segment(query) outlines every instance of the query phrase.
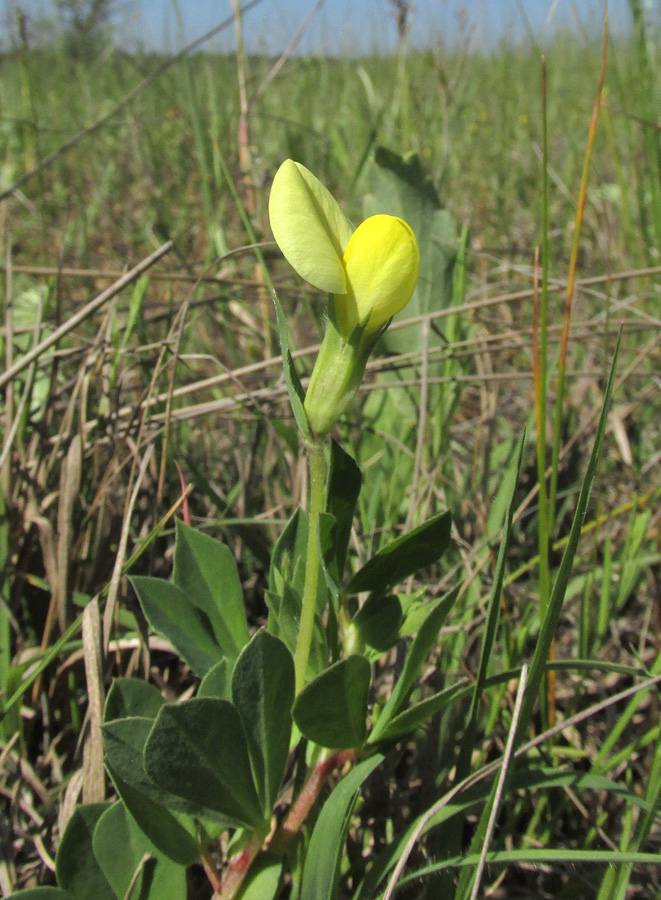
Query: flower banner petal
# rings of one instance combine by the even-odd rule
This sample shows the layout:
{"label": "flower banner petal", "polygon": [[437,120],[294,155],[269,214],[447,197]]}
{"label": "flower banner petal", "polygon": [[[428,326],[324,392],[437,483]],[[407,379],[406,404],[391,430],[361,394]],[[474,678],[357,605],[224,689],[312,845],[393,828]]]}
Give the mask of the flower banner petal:
{"label": "flower banner petal", "polygon": [[330,193],[312,173],[301,164],[288,159],[280,167],[274,178],[269,201],[269,217],[274,237],[284,256],[299,275],[315,287],[330,293],[345,293],[346,281],[342,260],[342,256],[354,229]]}

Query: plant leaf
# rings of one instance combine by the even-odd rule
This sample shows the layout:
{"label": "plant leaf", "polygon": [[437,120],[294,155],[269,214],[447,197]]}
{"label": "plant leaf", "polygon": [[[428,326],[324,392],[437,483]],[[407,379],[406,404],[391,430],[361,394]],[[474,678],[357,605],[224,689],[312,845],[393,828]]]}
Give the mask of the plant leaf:
{"label": "plant leaf", "polygon": [[112,777],[118,777],[151,801],[164,807],[194,816],[202,815],[203,808],[162,789],[149,778],[144,767],[144,747],[154,724],[155,719],[143,717],[132,717],[110,721],[102,726],[103,741],[106,758],[106,764]]}
{"label": "plant leaf", "polygon": [[334,518],[333,524],[325,530],[325,538],[321,547],[325,568],[336,586],[342,585],[347,552],[355,510],[362,482],[362,475],[356,461],[333,439],[331,445],[327,513]]}
{"label": "plant leaf", "polygon": [[56,874],[59,885],[77,900],[116,900],[115,894],[100,866],[93,851],[93,834],[97,823],[110,806],[109,802],[77,806],[69,820],[56,855]]}
{"label": "plant leaf", "polygon": [[385,731],[390,722],[399,711],[423,664],[437,639],[439,630],[443,625],[458,594],[458,587],[433,604],[426,618],[412,642],[401,674],[370,735],[370,743],[377,741]]}
{"label": "plant leaf", "polygon": [[238,710],[229,701],[213,698],[198,698],[176,705],[166,705],[161,709],[146,744],[144,757],[146,773],[155,783],[171,793],[218,813],[235,826],[258,827],[263,823],[262,810],[253,780],[244,729]]}
{"label": "plant leaf", "polygon": [[356,654],[343,659],[327,668],[303,689],[296,699],[293,710],[294,719],[301,732],[308,738],[321,746],[334,749],[358,748],[363,745],[366,735],[366,723],[371,672],[369,663],[365,657]]}
{"label": "plant leaf", "polygon": [[[621,864],[649,865],[657,868],[661,863],[661,853],[641,853],[612,850],[570,849],[541,848],[535,849],[492,851],[487,853],[486,862],[489,866],[512,864],[522,864],[530,866],[558,863],[563,863],[571,867],[581,863],[589,863],[610,866]],[[398,883],[398,888],[403,888],[407,885],[419,884],[421,880],[430,875],[448,868],[473,867],[480,863],[481,853],[471,853],[446,859],[433,863],[402,877]]]}
{"label": "plant leaf", "polygon": [[353,594],[368,590],[377,593],[383,593],[390,587],[402,581],[419,570],[437,561],[448,547],[450,542],[451,515],[448,511],[430,519],[409,533],[397,539],[379,551],[351,579],[347,587],[347,593]]}
{"label": "plant leaf", "polygon": [[140,717],[155,718],[165,701],[160,692],[155,686],[139,678],[125,678],[119,677],[114,679],[107,696],[104,712],[104,721],[108,722],[115,719],[121,719],[131,717]]}
{"label": "plant leaf", "polygon": [[261,853],[251,867],[247,877],[241,887],[237,900],[275,900],[280,887],[283,864],[282,858],[266,853]]}
{"label": "plant leaf", "polygon": [[[543,788],[568,787],[574,792],[583,790],[606,791],[643,809],[648,806],[643,799],[606,778],[574,770],[552,770],[535,768],[531,769],[516,769],[516,785],[510,785],[511,792]],[[417,833],[423,813],[377,857],[352,900],[370,900],[377,895],[379,885],[388,872],[396,864],[413,833]],[[494,775],[463,791],[443,807],[432,819],[426,820],[419,835],[420,839],[432,829],[460,815],[464,816],[469,809],[485,802],[493,787]]]}
{"label": "plant leaf", "polygon": [[284,585],[289,585],[298,595],[302,596],[304,585],[308,530],[308,522],[307,515],[302,508],[298,507],[287,523],[276,543],[273,551],[269,573],[269,588],[276,594],[282,596]]}
{"label": "plant leaf", "polygon": [[340,871],[340,865],[346,835],[359,789],[365,780],[383,760],[384,756],[377,754],[358,764],[339,782],[322,808],[314,829],[306,857],[301,890],[301,900],[333,900],[337,895],[337,888]]}
{"label": "plant leaf", "polygon": [[[163,856],[136,824],[120,800],[109,808],[99,820],[94,832],[93,847],[100,866],[118,898],[125,898],[137,870],[140,870],[131,896],[143,900],[179,900],[186,895],[186,869]],[[146,853],[150,858],[144,860]]]}
{"label": "plant leaf", "polygon": [[146,618],[153,629],[168,639],[195,673],[201,677],[222,658],[223,653],[216,641],[210,622],[189,599],[179,586],[158,578],[142,576],[134,576],[131,580]]}
{"label": "plant leaf", "polygon": [[383,741],[390,741],[412,731],[426,722],[439,711],[444,708],[459,696],[463,696],[467,681],[464,679],[456,684],[452,685],[408,708],[392,718],[387,726],[380,734],[379,739]]}
{"label": "plant leaf", "polygon": [[397,641],[399,634],[399,630],[404,618],[401,602],[397,596],[392,594],[383,595],[379,594],[371,594],[353,618],[352,622],[357,628],[361,638],[369,646],[377,650],[383,651],[387,649]]}
{"label": "plant leaf", "polygon": [[524,429],[512,467],[508,473],[509,499],[498,556],[494,573],[492,589],[489,601],[477,675],[459,755],[456,768],[455,783],[461,781],[469,774],[471,757],[474,749],[479,713],[490,661],[498,629],[506,559],[510,540],[515,501],[515,493],[521,465],[526,434]]}
{"label": "plant leaf", "polygon": [[123,780],[111,766],[107,764],[108,770],[120,798],[128,811],[146,837],[167,857],[178,864],[187,866],[193,863],[199,858],[200,852],[196,835],[197,830],[196,819],[174,811],[155,801],[134,786]]}
{"label": "plant leaf", "polygon": [[190,601],[203,612],[210,622],[218,645],[227,659],[233,662],[250,639],[244,606],[242,589],[234,557],[227,546],[211,537],[177,520],[173,576],[173,582],[180,587]]}
{"label": "plant leaf", "polygon": [[304,406],[305,393],[302,387],[298,373],[296,369],[290,348],[290,339],[287,321],[283,310],[275,291],[272,292],[273,299],[276,310],[276,318],[282,355],[284,376],[290,402],[295,420],[301,432],[306,438],[310,437],[311,432]]}
{"label": "plant leaf", "polygon": [[[508,472],[510,485],[510,496],[494,574],[492,589],[489,601],[477,675],[456,767],[455,784],[468,776],[475,744],[479,714],[481,708],[488,667],[496,637],[500,615],[506,556],[508,551],[515,502],[515,491],[521,464],[525,438],[525,427],[519,443],[513,469]],[[496,782],[493,791],[483,808],[470,842],[469,853],[478,852],[485,842],[487,831],[495,800]],[[466,900],[475,873],[469,869],[464,869],[459,877],[454,900]],[[444,844],[444,854],[451,857],[461,848],[461,835],[464,829],[454,825]]]}
{"label": "plant leaf", "polygon": [[[447,210],[443,209],[432,180],[426,173],[418,155],[413,153],[402,156],[383,147],[377,147],[369,179],[370,191],[363,200],[363,212],[365,217],[385,212],[403,218],[411,227],[417,236],[420,252],[420,268],[418,285],[407,310],[407,315],[414,316],[422,315],[434,309],[448,308],[453,302],[453,274],[459,241],[454,220]],[[414,329],[401,329],[384,334],[383,344],[390,352],[405,352],[419,348],[419,332]]]}
{"label": "plant leaf", "polygon": [[232,670],[227,660],[221,660],[207,672],[201,682],[196,695],[198,697],[215,697],[228,700],[231,700],[231,680]]}
{"label": "plant leaf", "polygon": [[253,774],[265,819],[269,816],[276,801],[287,761],[292,724],[291,713],[295,690],[294,663],[290,652],[282,641],[263,630],[257,633],[247,645],[237,660],[232,680],[232,698],[243,722]]}
{"label": "plant leaf", "polygon": [[[121,799],[146,836],[167,856],[175,861],[186,865],[195,861],[199,855],[197,822],[210,816],[205,808],[176,796],[157,785],[147,776],[144,766],[144,747],[155,720],[141,716],[111,721],[103,726],[104,749],[106,754],[106,766]],[[206,824],[207,829],[213,831],[220,826],[215,822]]]}

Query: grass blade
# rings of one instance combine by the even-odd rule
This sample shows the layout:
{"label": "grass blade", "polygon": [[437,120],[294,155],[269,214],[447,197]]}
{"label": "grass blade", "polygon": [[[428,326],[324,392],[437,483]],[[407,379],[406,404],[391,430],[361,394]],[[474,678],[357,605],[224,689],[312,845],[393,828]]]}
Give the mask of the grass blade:
{"label": "grass blade", "polygon": [[515,490],[521,466],[525,436],[525,430],[520,439],[512,481],[511,496],[495,569],[493,585],[488,607],[484,637],[480,655],[479,666],[468,715],[468,721],[464,735],[456,770],[456,783],[462,780],[468,775],[470,768],[470,761],[475,742],[480,706],[487,676],[488,665],[492,654],[498,629],[506,559],[510,539],[514,507]]}
{"label": "grass blade", "polygon": [[617,343],[606,389],[604,401],[595,439],[586,474],[583,480],[569,536],[542,625],[530,669],[529,678],[523,702],[521,716],[517,732],[517,745],[521,740],[531,720],[534,704],[539,692],[569,579],[582,527],[586,516],[587,508],[599,458],[612,394],[613,385],[621,338],[621,331]]}

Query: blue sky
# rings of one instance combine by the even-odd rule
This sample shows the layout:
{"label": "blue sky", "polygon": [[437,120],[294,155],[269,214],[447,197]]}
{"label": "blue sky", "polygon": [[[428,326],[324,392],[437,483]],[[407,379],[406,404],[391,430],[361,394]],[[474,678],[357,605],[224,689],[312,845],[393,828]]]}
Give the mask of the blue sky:
{"label": "blue sky", "polygon": [[[595,30],[603,20],[604,0],[529,0],[414,0],[413,7],[411,40],[417,47],[443,38],[450,44],[467,29],[474,30],[474,40],[478,46],[489,46],[504,36],[525,40],[531,30],[540,42],[558,25],[577,26],[576,15],[587,29]],[[396,31],[393,4],[386,0],[326,0],[307,29],[299,49],[305,52],[362,52],[374,49],[386,50],[395,47]],[[284,49],[296,33],[313,7],[316,0],[264,0],[246,14],[244,25],[249,50],[276,53]],[[133,11],[129,28],[136,35],[141,34],[146,44],[174,49],[180,46],[182,37],[172,0],[129,0]],[[229,0],[179,0],[186,40],[191,40],[220,21],[231,9]],[[610,16],[613,27],[620,30],[629,24],[628,0],[609,0]],[[231,46],[232,29],[219,42],[224,46]]]}
{"label": "blue sky", "polygon": [[[603,20],[604,0],[462,0],[413,0],[411,40],[414,46],[437,45],[442,39],[449,45],[468,32],[473,34],[473,46],[488,48],[504,37],[526,41],[532,33],[540,43],[558,26],[580,27],[595,31]],[[196,38],[231,14],[230,0],[117,0],[122,11],[117,23],[124,45],[171,51]],[[373,50],[388,51],[396,45],[396,31],[393,4],[387,0],[326,0],[308,27],[298,49],[306,53],[359,53]],[[315,4],[315,0],[264,0],[246,14],[244,24],[247,47],[250,51],[277,54],[288,45]],[[627,0],[609,0],[612,29],[620,31],[629,25],[630,15]],[[53,0],[0,0],[6,11],[16,4],[30,16],[52,9]],[[229,28],[214,42],[207,45],[209,49],[232,49],[233,29]],[[659,0],[643,0],[651,7],[659,8]],[[175,10],[177,5],[181,15],[181,25]]]}

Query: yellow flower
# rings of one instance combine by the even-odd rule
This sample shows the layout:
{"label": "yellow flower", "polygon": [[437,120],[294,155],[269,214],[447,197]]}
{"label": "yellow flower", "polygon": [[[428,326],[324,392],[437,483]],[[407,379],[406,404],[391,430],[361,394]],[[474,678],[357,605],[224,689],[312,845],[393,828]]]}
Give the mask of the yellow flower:
{"label": "yellow flower", "polygon": [[376,341],[394,316],[408,304],[417,284],[420,256],[415,233],[402,218],[386,215],[371,216],[355,230],[328,191],[307,168],[291,160],[286,160],[275,175],[269,201],[269,216],[274,237],[283,254],[298,274],[314,286],[329,293],[328,320],[325,334],[309,385],[304,404],[312,433],[324,434],[330,431],[355,394],[362,380],[367,359]]}
{"label": "yellow flower", "polygon": [[355,230],[330,193],[307,168],[291,160],[285,160],[274,177],[269,203],[269,216],[274,237],[285,257],[300,276],[313,285],[334,295],[338,328],[347,340],[356,326],[366,320],[366,334],[373,333],[407,305],[413,294],[418,279],[419,255],[417,240],[410,226],[400,218],[384,215],[371,216]]}

